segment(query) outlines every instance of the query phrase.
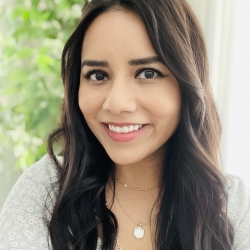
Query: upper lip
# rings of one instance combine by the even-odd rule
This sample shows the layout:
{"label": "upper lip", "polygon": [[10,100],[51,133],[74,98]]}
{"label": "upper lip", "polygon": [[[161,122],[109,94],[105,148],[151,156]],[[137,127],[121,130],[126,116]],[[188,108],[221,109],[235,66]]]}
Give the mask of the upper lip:
{"label": "upper lip", "polygon": [[105,124],[117,126],[122,127],[122,126],[137,125],[143,125],[143,123],[139,123],[129,122],[117,123],[119,122],[102,122]]}

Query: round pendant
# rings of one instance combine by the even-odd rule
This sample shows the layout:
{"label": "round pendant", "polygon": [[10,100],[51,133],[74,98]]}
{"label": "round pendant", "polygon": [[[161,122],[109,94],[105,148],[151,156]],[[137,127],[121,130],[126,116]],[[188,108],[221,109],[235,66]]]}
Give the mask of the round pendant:
{"label": "round pendant", "polygon": [[141,227],[136,227],[134,230],[134,237],[138,239],[142,239],[144,236],[144,229]]}

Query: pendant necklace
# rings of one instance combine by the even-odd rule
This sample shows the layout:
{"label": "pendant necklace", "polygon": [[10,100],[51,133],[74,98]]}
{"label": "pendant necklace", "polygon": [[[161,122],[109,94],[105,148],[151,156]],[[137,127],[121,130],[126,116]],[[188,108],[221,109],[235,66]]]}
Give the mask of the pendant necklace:
{"label": "pendant necklace", "polygon": [[[168,236],[168,232],[172,221],[173,213],[173,209],[171,209],[171,211],[170,220],[169,220],[166,232],[165,241],[167,240]],[[115,243],[117,247],[118,250],[123,250],[120,244],[119,245],[117,238],[115,242]]]}
{"label": "pendant necklace", "polygon": [[138,226],[134,228],[133,234],[136,239],[142,239],[144,237],[145,231],[142,227],[143,226],[147,225],[149,223],[156,218],[156,217],[160,211],[160,209],[155,215],[155,216],[146,222],[145,223],[139,222],[137,222],[131,218],[131,216],[127,213],[122,205],[119,200],[117,196],[115,194],[115,197],[119,205],[126,215],[130,220],[131,221]]}

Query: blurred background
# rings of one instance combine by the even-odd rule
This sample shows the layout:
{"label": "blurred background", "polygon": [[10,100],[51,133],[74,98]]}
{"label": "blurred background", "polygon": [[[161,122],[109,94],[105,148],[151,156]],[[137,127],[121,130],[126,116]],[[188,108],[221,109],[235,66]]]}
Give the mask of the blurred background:
{"label": "blurred background", "polygon": [[[63,46],[76,25],[81,15],[81,8],[85,4],[85,0],[0,0],[0,210],[10,190],[22,172],[46,153],[45,141],[48,134],[58,124],[60,117],[60,105],[63,94],[63,90],[60,75],[60,59]],[[210,79],[223,128],[223,133],[221,145],[222,165],[226,172],[240,176],[250,187],[250,64],[250,17],[249,13],[250,1],[246,0],[188,0],[200,22],[206,39],[210,64]]]}

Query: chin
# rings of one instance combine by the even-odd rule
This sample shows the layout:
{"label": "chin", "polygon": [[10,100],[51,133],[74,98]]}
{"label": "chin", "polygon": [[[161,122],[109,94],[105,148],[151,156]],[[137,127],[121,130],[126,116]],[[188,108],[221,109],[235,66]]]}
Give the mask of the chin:
{"label": "chin", "polygon": [[110,159],[117,165],[128,165],[138,162],[133,160],[121,158],[117,157],[113,158]]}
{"label": "chin", "polygon": [[141,160],[137,158],[134,158],[136,157],[131,158],[131,154],[129,157],[128,155],[108,154],[112,161],[117,165],[128,165],[132,164],[137,163]]}

